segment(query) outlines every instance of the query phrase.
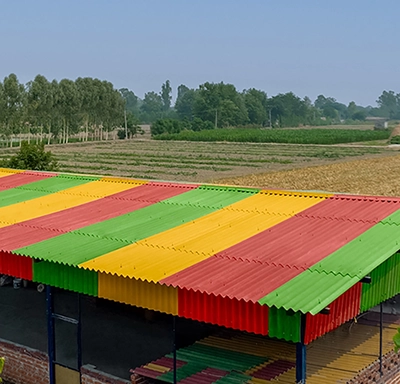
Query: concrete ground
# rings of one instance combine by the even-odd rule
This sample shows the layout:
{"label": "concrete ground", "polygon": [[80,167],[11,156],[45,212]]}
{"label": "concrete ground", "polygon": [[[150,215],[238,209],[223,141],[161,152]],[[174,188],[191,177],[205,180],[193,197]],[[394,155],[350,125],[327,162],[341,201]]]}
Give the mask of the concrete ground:
{"label": "concrete ground", "polygon": [[[173,346],[172,327],[172,316],[152,312],[126,305],[89,297],[82,296],[81,304],[82,328],[82,354],[83,364],[93,364],[100,370],[122,378],[129,378],[129,370],[158,358],[172,351]],[[0,287],[0,338],[5,339],[43,351],[47,353],[46,296],[44,292],[39,294],[34,287],[15,289],[10,286]],[[56,331],[56,357],[57,361],[72,368],[77,366],[77,357],[76,329],[74,325],[57,321],[55,325]],[[215,328],[204,324],[182,319],[177,319],[177,338],[178,348],[187,345],[212,332]],[[55,312],[75,318],[77,314],[77,297],[74,293],[58,290],[55,295]]]}

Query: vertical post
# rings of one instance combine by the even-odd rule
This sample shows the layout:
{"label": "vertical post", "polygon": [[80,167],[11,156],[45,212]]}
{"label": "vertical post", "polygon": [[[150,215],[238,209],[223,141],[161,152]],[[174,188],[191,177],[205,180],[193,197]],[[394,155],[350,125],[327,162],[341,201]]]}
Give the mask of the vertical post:
{"label": "vertical post", "polygon": [[77,344],[78,364],[78,368],[79,372],[80,372],[82,364],[82,351],[81,332],[81,296],[78,292],[77,296],[78,304],[78,309],[77,328]]}
{"label": "vertical post", "polygon": [[55,368],[54,364],[55,360],[55,339],[54,322],[53,315],[54,309],[53,292],[51,286],[47,285],[46,288],[46,304],[47,326],[48,347],[49,367],[49,374],[50,384],[55,384]]}
{"label": "vertical post", "polygon": [[306,384],[306,346],[304,343],[305,330],[306,320],[306,314],[301,314],[300,321],[300,341],[296,345],[296,383]]}
{"label": "vertical post", "polygon": [[176,351],[176,316],[173,316],[173,373],[174,371],[173,378],[173,383],[176,384],[177,382],[177,375],[176,371],[177,367],[176,360],[177,360]]}
{"label": "vertical post", "polygon": [[382,367],[382,360],[383,338],[383,302],[381,302],[380,305],[380,336],[379,355],[379,368],[380,376],[384,375],[383,374]]}
{"label": "vertical post", "polygon": [[124,111],[124,115],[125,131],[125,139],[128,139],[128,132],[127,127],[127,123],[126,108]]}
{"label": "vertical post", "polygon": [[271,107],[269,110],[269,127],[272,128],[272,122],[271,111]]}

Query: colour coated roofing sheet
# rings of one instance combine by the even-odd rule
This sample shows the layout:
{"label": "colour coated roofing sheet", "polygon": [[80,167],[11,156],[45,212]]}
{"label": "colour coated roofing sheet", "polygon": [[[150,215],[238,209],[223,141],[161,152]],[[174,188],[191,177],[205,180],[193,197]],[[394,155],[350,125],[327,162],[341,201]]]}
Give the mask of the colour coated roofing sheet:
{"label": "colour coated roofing sheet", "polygon": [[[26,275],[29,267],[33,268],[33,277],[51,284],[139,306],[196,317],[201,321],[224,323],[223,314],[212,315],[204,312],[218,303],[240,302],[245,322],[240,324],[240,317],[231,320],[241,329],[266,331],[261,324],[251,324],[251,315],[257,317],[259,305],[271,307],[268,316],[269,327],[280,337],[287,337],[274,323],[281,317],[296,324],[296,316],[288,320],[285,310],[315,314],[331,303],[398,251],[400,236],[400,199],[281,191],[269,191],[249,188],[150,182],[139,180],[32,172],[24,172],[0,169],[0,250],[6,252],[0,259],[0,273],[6,273],[2,268]],[[359,310],[360,298],[352,303],[345,301],[347,314]],[[288,338],[297,339],[295,325]],[[195,299],[189,306],[183,302],[189,296]],[[87,285],[79,280],[91,276]],[[235,307],[230,303],[225,308]]]}

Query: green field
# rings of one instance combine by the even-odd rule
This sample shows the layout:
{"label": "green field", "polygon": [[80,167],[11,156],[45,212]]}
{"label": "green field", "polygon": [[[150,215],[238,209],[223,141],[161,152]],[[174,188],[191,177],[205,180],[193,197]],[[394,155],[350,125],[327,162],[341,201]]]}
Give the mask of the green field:
{"label": "green field", "polygon": [[342,129],[327,129],[315,128],[313,129],[219,129],[196,132],[192,131],[185,131],[175,134],[163,134],[155,136],[154,139],[161,140],[175,140],[194,141],[213,142],[217,141],[240,142],[267,143],[282,143],[305,144],[334,144],[360,142],[379,140],[387,140],[390,135],[390,130],[382,130],[376,131],[372,130]]}

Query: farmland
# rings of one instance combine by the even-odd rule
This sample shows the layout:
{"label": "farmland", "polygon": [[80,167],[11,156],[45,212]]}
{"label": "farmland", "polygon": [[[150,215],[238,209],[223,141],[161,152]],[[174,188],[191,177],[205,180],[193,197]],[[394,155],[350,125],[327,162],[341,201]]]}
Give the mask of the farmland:
{"label": "farmland", "polygon": [[[53,145],[48,147],[56,156],[60,164],[60,171],[65,172],[120,176],[136,178],[198,182],[218,182],[219,179],[230,180],[238,176],[254,175],[334,163],[340,163],[354,159],[377,158],[393,155],[393,150],[386,147],[371,146],[367,147],[349,146],[298,145],[280,144],[211,142],[207,143],[199,142],[159,141],[134,139],[103,142],[81,143],[61,145]],[[0,149],[0,157],[7,157],[17,149]],[[250,177],[249,181],[241,180],[245,184],[254,184],[254,180]]]}
{"label": "farmland", "polygon": [[320,128],[314,128],[310,129],[222,129],[208,130],[196,132],[186,130],[179,133],[163,134],[155,136],[155,139],[162,140],[175,140],[194,141],[211,142],[218,141],[241,142],[266,143],[284,143],[307,144],[333,144],[357,142],[388,139],[390,135],[390,130],[382,130],[342,129]]}
{"label": "farmland", "polygon": [[220,179],[218,183],[233,185],[244,185],[278,189],[307,190],[321,190],[326,191],[367,195],[400,196],[400,184],[398,181],[400,178],[400,155],[396,155],[391,157],[379,158],[371,158],[331,164],[319,166],[313,166],[299,169],[248,175],[240,177]]}

